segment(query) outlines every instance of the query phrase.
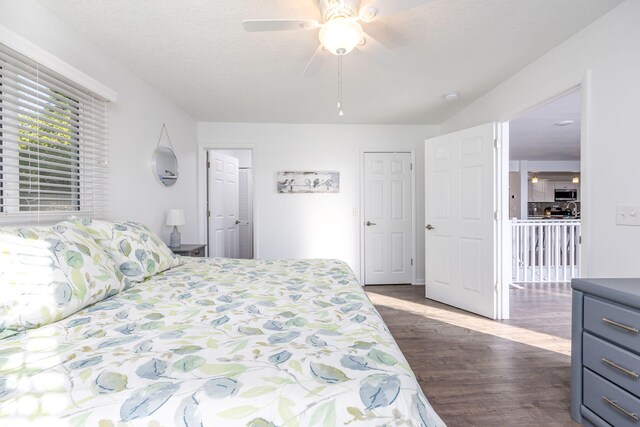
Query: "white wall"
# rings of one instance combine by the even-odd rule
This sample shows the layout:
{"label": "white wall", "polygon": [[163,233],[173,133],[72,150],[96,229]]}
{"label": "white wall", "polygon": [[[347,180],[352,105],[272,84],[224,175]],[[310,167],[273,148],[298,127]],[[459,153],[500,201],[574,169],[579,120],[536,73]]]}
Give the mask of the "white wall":
{"label": "white wall", "polygon": [[[199,173],[204,183],[204,147],[223,148],[253,148],[253,162],[257,258],[285,258],[326,257],[345,260],[359,277],[360,271],[360,155],[363,149],[414,149],[416,157],[417,282],[424,282],[424,139],[438,134],[439,126],[317,125],[214,123],[198,123]],[[340,172],[340,194],[277,194],[275,184],[276,172],[284,170],[335,170]],[[205,228],[204,217],[201,217],[201,233],[204,239]],[[204,189],[200,187],[201,197],[204,198]]]}
{"label": "white wall", "polygon": [[[185,210],[187,225],[183,227],[183,242],[197,242],[196,195],[196,122],[180,109],[118,63],[68,29],[53,15],[33,0],[1,0],[0,5],[0,24],[18,34],[109,87],[118,93],[118,102],[109,106],[109,138],[110,152],[108,217],[114,219],[130,219],[148,224],[167,241],[170,229],[164,225],[164,216],[168,208],[181,208]],[[176,185],[170,188],[163,188],[152,174],[151,161],[160,133],[162,122],[166,123],[179,162],[180,176]]]}
{"label": "white wall", "polygon": [[588,245],[586,268],[591,277],[609,277],[640,276],[640,264],[638,260],[638,246],[640,242],[640,227],[618,226],[615,222],[616,205],[625,204],[640,205],[640,170],[638,164],[640,153],[638,118],[640,118],[640,52],[638,42],[640,38],[640,0],[627,0],[604,16],[546,54],[450,119],[441,126],[444,133],[495,120],[509,119],[528,108],[567,89],[587,76],[583,92],[587,97],[583,114],[583,138],[587,139],[588,148],[582,152],[583,168],[581,183],[584,195],[590,198],[583,200],[583,242]]}
{"label": "white wall", "polygon": [[528,172],[573,172],[577,173],[580,172],[580,161],[542,161],[520,160],[513,160],[509,162],[509,167],[511,172],[521,171]]}

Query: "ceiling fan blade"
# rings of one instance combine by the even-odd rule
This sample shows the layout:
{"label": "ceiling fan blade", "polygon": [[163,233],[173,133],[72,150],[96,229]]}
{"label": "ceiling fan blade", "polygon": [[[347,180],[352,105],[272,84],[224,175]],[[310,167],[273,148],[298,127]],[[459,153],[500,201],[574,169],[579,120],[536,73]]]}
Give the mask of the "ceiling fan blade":
{"label": "ceiling fan blade", "polygon": [[324,63],[325,58],[328,53],[321,44],[316,50],[313,56],[312,56],[303,73],[303,76],[308,77],[316,75],[317,73]]}
{"label": "ceiling fan blade", "polygon": [[394,62],[395,56],[389,49],[365,32],[363,35],[363,43],[357,45],[356,48],[367,55],[371,57],[376,61],[385,65],[390,65]]}
{"label": "ceiling fan blade", "polygon": [[308,30],[318,28],[320,24],[315,20],[282,19],[260,19],[258,20],[244,20],[243,25],[244,29],[249,32],[274,31]]}
{"label": "ceiling fan blade", "polygon": [[365,22],[370,22],[382,16],[387,16],[431,2],[432,0],[373,0],[361,8],[359,16]]}

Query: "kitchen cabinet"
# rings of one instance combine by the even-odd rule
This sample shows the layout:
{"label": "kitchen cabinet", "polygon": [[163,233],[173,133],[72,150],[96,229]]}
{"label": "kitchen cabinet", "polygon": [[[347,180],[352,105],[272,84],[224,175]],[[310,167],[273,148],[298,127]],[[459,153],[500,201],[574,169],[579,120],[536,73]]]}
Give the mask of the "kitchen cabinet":
{"label": "kitchen cabinet", "polygon": [[574,184],[570,181],[553,181],[554,187],[556,189],[572,189],[574,188],[576,184]]}
{"label": "kitchen cabinet", "polygon": [[555,200],[555,195],[556,181],[546,181],[545,189],[544,202],[554,202]]}
{"label": "kitchen cabinet", "polygon": [[543,202],[547,201],[546,198],[546,194],[545,190],[547,185],[547,181],[539,179],[538,183],[533,183],[529,182],[529,202]]}

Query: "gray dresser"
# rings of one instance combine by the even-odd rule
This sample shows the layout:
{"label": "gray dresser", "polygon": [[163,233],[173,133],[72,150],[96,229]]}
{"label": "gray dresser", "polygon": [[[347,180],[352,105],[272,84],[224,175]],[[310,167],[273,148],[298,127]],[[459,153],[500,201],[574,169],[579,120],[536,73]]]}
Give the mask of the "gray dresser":
{"label": "gray dresser", "polygon": [[586,425],[605,426],[640,426],[640,279],[573,279],[572,330],[571,413],[573,419]]}

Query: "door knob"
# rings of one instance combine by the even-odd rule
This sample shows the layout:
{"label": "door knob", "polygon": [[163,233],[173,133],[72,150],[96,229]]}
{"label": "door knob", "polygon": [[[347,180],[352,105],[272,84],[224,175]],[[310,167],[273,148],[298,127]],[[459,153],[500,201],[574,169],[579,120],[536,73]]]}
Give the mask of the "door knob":
{"label": "door knob", "polygon": [[366,224],[368,226],[376,225],[376,223],[373,223],[369,221],[367,221]]}
{"label": "door knob", "polygon": [[427,224],[426,227],[427,230],[432,230],[436,228],[431,225],[432,224]]}
{"label": "door knob", "polygon": [[236,225],[240,224],[241,221],[237,219],[235,222]]}

